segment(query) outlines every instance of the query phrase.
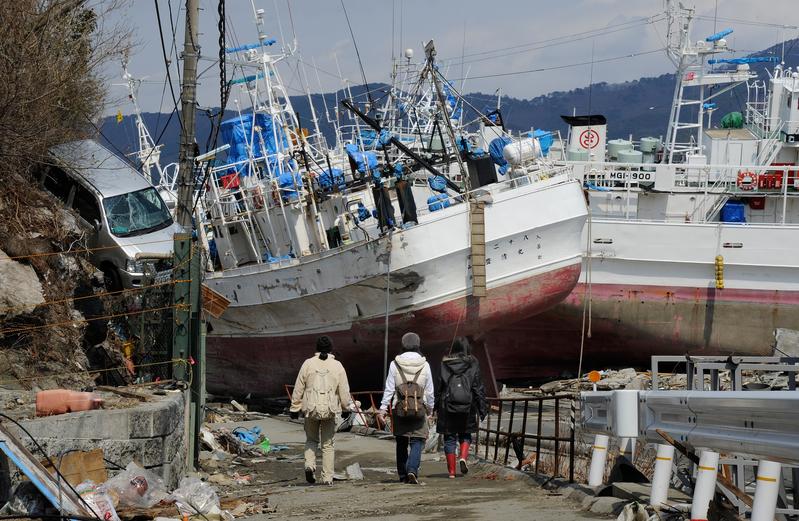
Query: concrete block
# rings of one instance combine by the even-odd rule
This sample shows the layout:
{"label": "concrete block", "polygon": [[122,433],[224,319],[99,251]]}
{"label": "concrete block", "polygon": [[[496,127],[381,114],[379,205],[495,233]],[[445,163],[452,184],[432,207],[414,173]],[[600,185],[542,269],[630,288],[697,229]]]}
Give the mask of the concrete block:
{"label": "concrete block", "polygon": [[590,511],[594,513],[608,515],[613,514],[618,515],[624,507],[627,501],[613,497],[597,497],[590,507]]}
{"label": "concrete block", "polygon": [[589,510],[593,504],[598,498],[597,498],[593,496],[586,496],[582,499],[581,504],[581,508],[584,510]]}

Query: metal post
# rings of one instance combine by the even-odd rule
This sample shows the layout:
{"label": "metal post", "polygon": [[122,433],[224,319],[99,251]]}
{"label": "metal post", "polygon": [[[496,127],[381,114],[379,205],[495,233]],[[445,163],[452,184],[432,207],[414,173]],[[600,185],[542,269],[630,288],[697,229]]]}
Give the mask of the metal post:
{"label": "metal post", "polygon": [[495,443],[493,461],[495,462],[497,461],[498,453],[499,438],[501,426],[501,422],[503,410],[504,403],[502,399],[498,400],[499,406],[499,413],[498,413],[496,430],[495,439]]}
{"label": "metal post", "polygon": [[570,429],[569,452],[569,482],[574,484],[574,470],[575,448],[575,400],[576,399],[572,398],[571,403],[571,416]]}
{"label": "metal post", "polygon": [[183,233],[174,235],[174,261],[173,276],[175,281],[173,293],[174,318],[173,323],[173,333],[171,355],[173,361],[172,368],[172,377],[178,380],[185,380],[187,376],[186,363],[178,363],[177,360],[187,360],[190,353],[191,343],[191,314],[192,310],[191,297],[191,258],[192,254],[191,235]]}
{"label": "metal post", "polygon": [[186,0],[186,25],[184,41],[182,90],[181,99],[182,106],[181,111],[182,125],[179,160],[178,189],[178,199],[176,209],[176,221],[186,229],[190,229],[191,223],[194,185],[193,174],[194,167],[195,127],[195,108],[197,65],[199,54],[198,28],[199,24],[199,0]]}
{"label": "metal post", "polygon": [[529,399],[525,399],[524,403],[523,416],[521,431],[522,437],[522,446],[523,450],[522,451],[524,454],[524,446],[526,443],[527,436],[526,435],[527,420],[529,405]]}
{"label": "metal post", "polygon": [[205,325],[201,318],[201,264],[202,257],[199,253],[192,256],[190,261],[191,317],[190,327],[191,335],[190,354],[195,363],[192,367],[191,390],[190,398],[192,416],[189,460],[197,469],[199,464],[199,438],[204,418],[205,396]]}
{"label": "metal post", "polygon": [[508,460],[511,441],[512,439],[513,425],[515,409],[515,401],[511,401],[511,409],[509,419],[508,431],[508,436],[506,439],[506,444],[504,458],[504,465],[507,465]]}
{"label": "metal post", "polygon": [[543,399],[539,397],[538,402],[538,416],[537,421],[536,444],[536,454],[535,471],[537,475],[539,471],[540,461],[541,437],[542,424],[543,404]]}
{"label": "metal post", "polygon": [[560,429],[559,422],[560,418],[559,413],[559,398],[555,398],[555,420],[554,461],[553,477],[557,477],[559,470],[559,459],[560,437]]}

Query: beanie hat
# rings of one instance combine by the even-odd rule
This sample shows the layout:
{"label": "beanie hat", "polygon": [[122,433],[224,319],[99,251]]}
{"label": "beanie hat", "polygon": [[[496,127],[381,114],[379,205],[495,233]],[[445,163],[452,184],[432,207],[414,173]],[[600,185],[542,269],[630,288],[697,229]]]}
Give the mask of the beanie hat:
{"label": "beanie hat", "polygon": [[419,335],[413,332],[409,332],[404,334],[401,340],[402,347],[403,351],[419,351],[421,343]]}

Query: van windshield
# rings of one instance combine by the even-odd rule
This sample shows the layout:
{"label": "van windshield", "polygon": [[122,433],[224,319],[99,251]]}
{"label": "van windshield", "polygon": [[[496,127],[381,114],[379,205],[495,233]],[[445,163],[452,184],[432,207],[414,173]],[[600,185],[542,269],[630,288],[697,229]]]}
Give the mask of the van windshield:
{"label": "van windshield", "polygon": [[150,187],[141,190],[103,199],[103,205],[111,233],[118,237],[138,236],[165,228],[171,225],[173,221],[166,206],[155,189]]}

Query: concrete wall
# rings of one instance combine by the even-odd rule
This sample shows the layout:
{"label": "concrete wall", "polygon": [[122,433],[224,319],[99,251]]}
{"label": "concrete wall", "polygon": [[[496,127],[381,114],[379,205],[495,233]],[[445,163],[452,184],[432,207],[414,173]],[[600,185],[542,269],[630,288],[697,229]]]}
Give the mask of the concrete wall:
{"label": "concrete wall", "polygon": [[[187,470],[186,452],[187,442],[185,416],[187,395],[182,392],[170,392],[165,396],[153,396],[151,402],[146,402],[132,408],[80,412],[22,421],[21,423],[53,459],[70,450],[90,450],[96,448],[103,449],[105,458],[123,467],[133,460],[163,477],[169,490],[175,487]],[[9,426],[32,453],[39,455],[30,439],[15,426]],[[107,464],[110,476],[118,471],[111,464]]]}

